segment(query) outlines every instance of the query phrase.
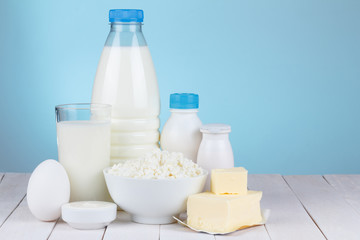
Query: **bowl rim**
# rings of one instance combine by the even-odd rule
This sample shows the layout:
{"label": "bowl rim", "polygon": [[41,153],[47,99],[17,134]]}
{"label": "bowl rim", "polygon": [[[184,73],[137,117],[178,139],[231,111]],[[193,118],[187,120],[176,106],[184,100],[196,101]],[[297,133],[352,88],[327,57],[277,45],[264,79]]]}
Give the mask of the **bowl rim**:
{"label": "bowl rim", "polygon": [[113,167],[108,167],[104,169],[103,168],[103,172],[104,176],[110,176],[117,177],[122,179],[138,181],[145,181],[143,180],[150,181],[155,181],[153,182],[162,181],[185,181],[193,179],[204,178],[202,177],[207,177],[209,173],[209,171],[202,168],[203,172],[202,174],[194,177],[190,177],[172,178],[163,178],[159,179],[143,178],[137,178],[127,177],[111,174],[107,171]]}

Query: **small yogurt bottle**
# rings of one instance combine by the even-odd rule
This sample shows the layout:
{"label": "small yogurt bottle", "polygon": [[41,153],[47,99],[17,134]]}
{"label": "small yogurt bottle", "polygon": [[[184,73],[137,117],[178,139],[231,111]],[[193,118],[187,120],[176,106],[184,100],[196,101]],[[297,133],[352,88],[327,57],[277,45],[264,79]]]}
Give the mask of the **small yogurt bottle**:
{"label": "small yogurt bottle", "polygon": [[202,137],[200,130],[202,123],[197,114],[199,105],[199,98],[198,94],[190,93],[175,93],[170,95],[170,109],[171,115],[165,124],[162,131],[160,141],[161,148],[170,152],[182,152],[186,158],[190,159],[196,163],[198,150]]}
{"label": "small yogurt bottle", "polygon": [[204,191],[210,191],[210,175],[212,169],[234,168],[234,158],[231,144],[229,140],[229,134],[231,131],[231,126],[224,124],[206,124],[201,127],[200,130],[203,134],[201,143],[198,151],[197,160],[197,164],[209,172],[208,178],[205,186]]}

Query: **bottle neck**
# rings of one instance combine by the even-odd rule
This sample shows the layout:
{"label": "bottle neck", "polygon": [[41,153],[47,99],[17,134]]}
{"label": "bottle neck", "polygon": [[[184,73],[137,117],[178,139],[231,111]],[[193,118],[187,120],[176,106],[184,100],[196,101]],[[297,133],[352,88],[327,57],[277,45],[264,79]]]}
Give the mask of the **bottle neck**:
{"label": "bottle neck", "polygon": [[170,109],[170,112],[173,114],[197,114],[198,110],[199,109]]}
{"label": "bottle neck", "polygon": [[144,36],[142,32],[142,23],[133,22],[129,23],[119,22],[112,22],[111,25],[109,34],[105,43],[105,46],[112,47],[134,47],[147,46]]}
{"label": "bottle neck", "polygon": [[113,32],[142,32],[142,23],[134,22],[129,23],[119,22],[114,22],[110,24],[112,25],[111,26],[110,31]]}
{"label": "bottle neck", "polygon": [[210,140],[229,140],[229,133],[203,133],[203,139]]}

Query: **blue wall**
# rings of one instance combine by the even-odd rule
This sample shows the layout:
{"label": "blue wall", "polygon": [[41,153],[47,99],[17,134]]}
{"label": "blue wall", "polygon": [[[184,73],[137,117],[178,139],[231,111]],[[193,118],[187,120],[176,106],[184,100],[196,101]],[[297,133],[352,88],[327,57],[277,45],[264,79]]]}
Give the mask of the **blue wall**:
{"label": "blue wall", "polygon": [[200,117],[204,123],[221,122],[232,124],[231,138],[237,165],[245,166],[252,173],[313,174],[336,173],[360,173],[360,1],[353,0],[255,1],[217,1],[213,0],[191,1],[107,1],[48,1],[42,0],[23,1],[1,0],[0,8],[0,171],[32,171],[38,163],[48,158],[57,158],[54,106],[62,103],[89,102],[98,60],[109,29],[107,18],[108,10],[112,8],[142,8],[145,12],[144,32],[152,54],[158,77],[162,103],[161,122],[165,122],[169,115],[168,108],[169,94],[173,92],[196,92],[200,94]]}

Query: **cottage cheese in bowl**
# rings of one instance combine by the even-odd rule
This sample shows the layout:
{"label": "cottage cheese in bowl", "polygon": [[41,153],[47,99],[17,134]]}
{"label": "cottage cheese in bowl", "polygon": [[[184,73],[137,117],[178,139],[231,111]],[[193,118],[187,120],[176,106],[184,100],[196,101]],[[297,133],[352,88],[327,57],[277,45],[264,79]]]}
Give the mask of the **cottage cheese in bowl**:
{"label": "cottage cheese in bowl", "polygon": [[104,174],[109,193],[116,204],[131,215],[133,221],[148,224],[164,224],[174,222],[172,216],[176,216],[186,210],[186,202],[189,195],[199,193],[203,190],[208,173],[190,160],[185,158],[181,153],[170,153],[166,151],[154,150],[154,151],[136,160],[131,160],[114,165],[113,167],[104,169]]}
{"label": "cottage cheese in bowl", "polygon": [[182,153],[175,152],[161,151],[160,149],[156,149],[149,153],[143,157],[136,160],[129,160],[123,163],[116,164],[107,172],[113,175],[127,177],[131,178],[150,179],[174,179],[192,177],[196,177],[204,174],[204,170],[191,160],[185,158]]}

